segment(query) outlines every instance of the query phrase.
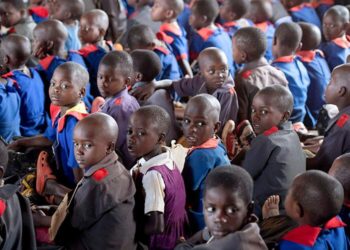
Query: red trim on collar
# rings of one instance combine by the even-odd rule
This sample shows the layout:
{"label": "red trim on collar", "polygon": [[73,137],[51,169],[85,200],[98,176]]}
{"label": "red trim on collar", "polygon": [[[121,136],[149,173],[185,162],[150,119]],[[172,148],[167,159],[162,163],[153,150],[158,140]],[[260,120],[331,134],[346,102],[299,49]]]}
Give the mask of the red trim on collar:
{"label": "red trim on collar", "polygon": [[277,132],[279,131],[277,130],[279,130],[277,126],[273,126],[273,127],[267,130],[263,133],[263,135],[268,136],[273,134]]}
{"label": "red trim on collar", "polygon": [[237,22],[233,21],[228,21],[230,22],[226,22],[222,24],[222,27],[226,28],[235,27],[237,24]]}
{"label": "red trim on collar", "polygon": [[326,223],[324,226],[325,229],[332,229],[341,227],[345,227],[347,225],[342,221],[336,216],[337,217],[334,217],[327,222]]}
{"label": "red trim on collar", "polygon": [[16,87],[18,89],[20,89],[20,87],[17,81],[13,78],[14,76],[13,72],[11,71],[7,73],[2,75],[1,77],[7,79],[9,78],[12,82],[15,88]]}
{"label": "red trim on collar", "polygon": [[217,147],[219,143],[219,139],[215,138],[212,138],[208,140],[202,144],[198,146],[194,146],[189,149],[188,154],[189,154],[196,149],[204,149],[215,148]]}
{"label": "red trim on collar", "polygon": [[205,41],[209,39],[209,38],[215,31],[209,28],[205,28],[207,27],[203,28],[197,31],[197,32],[201,38]]}
{"label": "red trim on collar", "polygon": [[309,3],[302,3],[302,4],[295,6],[289,9],[289,11],[294,12],[298,11],[306,7],[311,7],[313,6]]}
{"label": "red trim on collar", "polygon": [[29,8],[28,11],[30,15],[34,14],[42,18],[47,18],[49,15],[48,9],[42,6],[36,6]]}
{"label": "red trim on collar", "polygon": [[266,32],[270,23],[267,21],[263,22],[254,24],[255,26],[256,27],[260,29],[261,31]]}
{"label": "red trim on collar", "polygon": [[170,53],[168,49],[160,46],[155,46],[154,50],[157,50],[167,55]]}
{"label": "red trim on collar", "polygon": [[303,245],[310,246],[310,247],[314,245],[320,232],[321,232],[321,228],[319,227],[312,227],[308,225],[302,225],[286,233],[282,238],[284,240],[290,241],[299,244]]}
{"label": "red trim on collar", "polygon": [[[63,129],[65,125],[66,119],[66,117],[70,115],[71,116],[75,117],[79,121],[89,115],[88,113],[82,113],[78,111],[74,110],[70,110],[72,111],[67,111],[67,113],[63,116],[59,118],[57,128],[58,132],[61,132]],[[60,114],[60,107],[52,104],[50,106],[50,112],[52,124],[53,127],[57,118]]]}
{"label": "red trim on collar", "polygon": [[337,120],[336,124],[339,128],[343,128],[346,123],[349,119],[350,116],[346,114],[342,114],[344,115],[341,115],[339,119]]}
{"label": "red trim on collar", "polygon": [[320,54],[323,58],[324,56],[324,55],[322,51],[320,50],[307,50],[302,51],[298,51],[297,54],[299,56],[300,56],[301,61],[309,63],[313,61],[316,55],[316,54]]}
{"label": "red trim on collar", "polygon": [[103,168],[102,168],[100,169],[99,169],[92,174],[92,178],[97,181],[101,181],[102,180],[109,175],[109,173],[107,169]]}
{"label": "red trim on collar", "polygon": [[284,62],[288,63],[293,62],[293,61],[295,57],[294,55],[289,55],[291,56],[283,56],[278,58],[273,61],[276,62]]}
{"label": "red trim on collar", "polygon": [[242,71],[240,74],[243,79],[248,79],[251,75],[253,71],[251,70],[244,70],[246,71]]}
{"label": "red trim on collar", "polygon": [[54,56],[48,56],[43,59],[39,61],[39,63],[44,70],[47,70],[49,67],[54,58]]}
{"label": "red trim on collar", "polygon": [[173,43],[174,39],[174,38],[168,35],[164,32],[157,32],[156,35],[157,39],[158,39],[165,42],[169,44]]}
{"label": "red trim on collar", "polygon": [[1,76],[3,78],[9,78],[14,76],[13,72],[11,71],[7,73],[6,73]]}
{"label": "red trim on collar", "polygon": [[159,30],[161,31],[159,32],[164,32],[168,31],[172,33],[173,33],[178,36],[182,36],[182,32],[179,26],[173,23],[165,23],[161,25]]}
{"label": "red trim on collar", "polygon": [[6,207],[6,202],[4,200],[0,199],[0,216],[2,216],[3,215],[5,211],[7,206]]}
{"label": "red trim on collar", "polygon": [[80,49],[78,52],[81,56],[86,57],[91,53],[96,51],[98,50],[98,46],[91,44],[92,45],[87,45]]}
{"label": "red trim on collar", "polygon": [[338,37],[340,38],[333,39],[332,42],[339,46],[339,47],[344,48],[350,48],[350,42],[344,37]]}
{"label": "red trim on collar", "polygon": [[9,30],[7,32],[7,34],[11,34],[16,33],[15,27],[13,27],[9,28]]}

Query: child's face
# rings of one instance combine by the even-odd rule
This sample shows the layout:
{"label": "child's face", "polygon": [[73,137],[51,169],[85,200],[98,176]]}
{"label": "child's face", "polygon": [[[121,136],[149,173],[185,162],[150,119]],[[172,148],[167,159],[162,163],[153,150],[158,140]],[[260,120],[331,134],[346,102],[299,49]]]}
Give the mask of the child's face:
{"label": "child's face", "polygon": [[324,35],[326,40],[329,41],[330,41],[336,38],[340,37],[345,34],[344,23],[338,17],[334,15],[329,13],[329,14],[324,15],[323,20],[323,27],[322,25]]}
{"label": "child's face", "polygon": [[285,208],[286,212],[287,215],[295,221],[298,221],[299,216],[298,211],[299,210],[298,208],[299,206],[296,200],[294,199],[293,194],[293,184],[289,189],[286,197],[284,203]]}
{"label": "child's face", "polygon": [[84,95],[85,89],[80,87],[77,83],[73,84],[74,81],[67,71],[61,68],[57,68],[54,72],[50,85],[49,90],[49,94],[52,104],[57,106],[64,107],[72,107],[76,105],[81,99]]}
{"label": "child's face", "polygon": [[101,161],[104,157],[114,149],[111,148],[114,148],[109,141],[106,141],[104,137],[101,136],[99,131],[93,128],[94,124],[86,124],[82,125],[78,125],[74,130],[74,134],[73,138],[74,144],[74,152],[75,158],[80,168],[90,167]]}
{"label": "child's face", "polygon": [[46,57],[48,52],[48,48],[47,47],[48,43],[45,32],[43,29],[37,28],[33,30],[33,40],[32,47],[33,55],[39,59],[45,58]]}
{"label": "child's face", "polygon": [[51,19],[55,19],[59,20],[63,22],[69,18],[70,14],[68,10],[62,0],[61,1],[51,0],[51,1],[49,0],[48,3],[48,7],[50,18]]}
{"label": "child's face", "polygon": [[127,135],[127,140],[128,150],[131,155],[137,158],[143,157],[147,160],[153,157],[156,154],[153,152],[158,152],[161,146],[163,141],[162,137],[159,132],[155,123],[144,117],[139,113],[134,113],[131,117],[129,124]]}
{"label": "child's face", "polygon": [[252,125],[254,130],[256,134],[260,134],[269,129],[280,124],[284,119],[284,113],[283,113],[277,109],[276,105],[272,99],[271,101],[271,97],[268,97],[262,94],[257,94],[253,99],[251,110],[251,115]]}
{"label": "child's face", "polygon": [[204,199],[204,216],[205,222],[212,236],[214,236],[216,239],[221,238],[240,229],[246,221],[248,216],[248,205],[240,198],[240,194],[237,192],[229,192],[222,187],[214,187],[208,189],[205,194]]}
{"label": "child's face", "polygon": [[233,21],[234,19],[234,13],[232,13],[229,0],[225,0],[221,6],[220,7],[220,18],[224,20],[225,21]]}
{"label": "child's face", "polygon": [[100,92],[103,97],[109,97],[113,96],[118,93],[125,88],[130,81],[130,77],[128,77],[124,76],[124,72],[121,71],[119,67],[115,68],[108,66],[109,65],[100,64],[98,71],[97,80],[98,88]]}
{"label": "child's face", "polygon": [[155,0],[153,6],[152,5],[151,17],[153,21],[159,21],[161,22],[165,20],[166,18],[166,13],[168,10],[168,8],[166,4],[165,0]]}
{"label": "child's face", "polygon": [[197,13],[196,10],[195,6],[194,4],[191,8],[191,14],[189,19],[189,23],[193,29],[198,30],[204,27],[205,27],[205,17],[202,16]]}
{"label": "child's face", "polygon": [[96,24],[94,22],[93,17],[89,16],[82,16],[80,20],[79,35],[80,41],[83,43],[95,43],[101,40],[101,34],[100,30]]}
{"label": "child's face", "polygon": [[233,52],[233,57],[234,61],[238,64],[244,63],[245,61],[245,56],[244,54],[237,45],[236,40],[236,38],[233,38],[232,42],[233,50],[232,48]]}
{"label": "child's face", "polygon": [[218,58],[212,59],[208,57],[201,59],[205,61],[201,63],[200,64],[200,69],[201,73],[205,80],[206,87],[209,91],[209,94],[213,92],[224,85],[228,77],[229,71],[226,57],[222,56],[219,56]]}
{"label": "child's face", "polygon": [[272,50],[273,57],[276,59],[280,57],[281,46],[280,41],[278,38],[278,37],[275,36],[274,39]]}
{"label": "child's face", "polygon": [[21,10],[17,9],[11,4],[2,2],[1,4],[0,2],[0,9],[1,25],[6,26],[4,27],[9,28],[11,27],[18,23],[22,18],[23,13],[22,12]]}
{"label": "child's face", "polygon": [[336,105],[337,103],[338,98],[340,90],[340,88],[338,82],[339,81],[341,81],[341,78],[339,76],[339,72],[338,75],[336,70],[335,69],[332,73],[330,81],[326,88],[325,93],[325,100],[327,104],[332,104]]}

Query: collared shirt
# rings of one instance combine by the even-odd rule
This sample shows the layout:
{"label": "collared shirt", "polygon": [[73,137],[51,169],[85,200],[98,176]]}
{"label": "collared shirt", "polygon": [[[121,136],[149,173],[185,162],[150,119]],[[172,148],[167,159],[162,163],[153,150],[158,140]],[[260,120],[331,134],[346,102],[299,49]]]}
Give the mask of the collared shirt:
{"label": "collared shirt", "polygon": [[350,54],[350,43],[345,37],[341,37],[335,39],[331,41],[321,43],[320,48],[324,53],[330,69],[332,71],[337,66],[346,63],[347,56]]}
{"label": "collared shirt", "polygon": [[290,9],[289,8],[289,12],[294,22],[306,22],[311,23],[315,25],[322,31],[322,27],[320,19],[317,14],[317,13],[313,7],[308,3],[303,3],[301,4]]}
{"label": "collared shirt", "polygon": [[162,44],[155,47],[153,51],[159,56],[162,66],[162,68],[160,74],[155,78],[158,80],[169,79],[174,80],[178,80],[180,77],[180,69],[175,57],[175,56],[169,47],[170,45],[165,44],[167,43],[162,43]]}
{"label": "collared shirt", "polygon": [[65,24],[64,25],[66,28],[68,33],[68,37],[66,41],[65,46],[66,50],[79,50],[81,47],[81,43],[79,37],[78,38],[79,23],[80,22],[76,21],[74,23],[69,25]]}

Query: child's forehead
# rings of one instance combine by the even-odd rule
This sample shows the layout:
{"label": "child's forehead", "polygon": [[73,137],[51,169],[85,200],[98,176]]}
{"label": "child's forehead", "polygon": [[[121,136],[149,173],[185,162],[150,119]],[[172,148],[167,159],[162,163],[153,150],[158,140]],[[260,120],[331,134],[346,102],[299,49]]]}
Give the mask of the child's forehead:
{"label": "child's forehead", "polygon": [[214,186],[216,187],[211,187],[207,188],[204,198],[204,199],[207,203],[208,201],[212,202],[214,201],[210,198],[215,198],[215,200],[217,200],[216,197],[223,197],[226,204],[228,205],[232,205],[238,203],[236,202],[240,202],[244,203],[244,196],[241,192],[237,190],[233,190],[228,188],[226,188],[223,186]]}
{"label": "child's forehead", "polygon": [[223,65],[227,65],[227,61],[222,54],[217,52],[218,53],[212,54],[205,54],[200,57],[199,58],[199,62],[200,66],[209,67],[218,67]]}

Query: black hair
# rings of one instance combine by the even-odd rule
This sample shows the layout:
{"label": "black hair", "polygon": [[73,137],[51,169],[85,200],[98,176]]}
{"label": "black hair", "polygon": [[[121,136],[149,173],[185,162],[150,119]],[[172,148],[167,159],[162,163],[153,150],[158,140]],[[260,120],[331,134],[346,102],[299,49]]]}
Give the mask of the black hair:
{"label": "black hair", "polygon": [[[214,121],[212,122],[219,122],[219,118],[221,110],[221,106],[219,100],[218,102],[217,98],[209,94],[200,94],[193,96],[188,102],[186,106],[187,107],[189,107],[191,105],[199,105],[204,107],[204,110],[208,111],[213,117]],[[210,114],[205,114],[208,115]]]}
{"label": "black hair", "polygon": [[330,170],[329,171],[330,175],[337,179],[342,185],[344,190],[344,195],[345,200],[349,202],[350,200],[350,153],[347,153],[340,156],[334,161],[332,166]]}
{"label": "black hair", "polygon": [[151,81],[155,79],[159,74],[162,68],[162,65],[160,61],[159,56],[154,52],[149,50],[145,50],[139,49],[141,50],[135,50],[130,53],[133,63],[133,67],[135,72],[140,72],[142,75],[142,81]]}
{"label": "black hair", "polygon": [[25,9],[25,4],[23,0],[1,0],[0,3],[6,3],[10,4],[14,7],[19,10]]}
{"label": "black hair", "polygon": [[230,10],[236,14],[236,19],[240,19],[241,18],[248,13],[249,7],[250,7],[250,3],[249,0],[226,0],[228,3]]}
{"label": "black hair", "polygon": [[219,13],[219,6],[217,0],[196,0],[193,5],[192,8],[193,11],[197,14],[201,16],[206,16],[207,18],[207,22],[211,23],[214,22]]}
{"label": "black hair", "polygon": [[345,23],[349,22],[349,11],[345,6],[339,5],[334,5],[326,11],[324,15],[330,15],[328,14],[335,15],[341,22]]}
{"label": "black hair", "polygon": [[70,75],[72,79],[72,83],[74,84],[78,83],[80,87],[85,87],[89,81],[89,74],[87,70],[81,65],[77,63],[73,62],[65,62],[57,67],[55,70],[55,71],[59,69],[64,70]]}
{"label": "black hair", "polygon": [[150,27],[146,25],[136,25],[132,27],[131,27],[129,31],[127,33],[127,37],[126,39],[127,45],[131,50],[138,49],[142,49],[151,45],[155,41],[156,37],[154,33]]}
{"label": "black hair", "polygon": [[133,62],[131,57],[127,52],[123,51],[111,51],[106,54],[102,59],[100,63],[100,65],[102,65],[114,68],[118,68],[122,73],[125,77],[129,77],[132,75],[133,71]]}
{"label": "black hair", "polygon": [[298,23],[302,30],[302,41],[301,39],[302,45],[302,50],[314,50],[318,48],[321,42],[322,38],[321,32],[319,28],[315,25],[311,23],[302,22],[298,22]]}
{"label": "black hair", "polygon": [[205,181],[204,192],[204,196],[209,189],[218,187],[222,187],[229,192],[234,193],[238,193],[240,198],[244,201],[247,205],[252,202],[253,194],[253,182],[252,178],[248,172],[241,167],[236,166],[232,165],[230,166],[225,166],[217,167],[210,172],[207,177]]}
{"label": "black hair", "polygon": [[312,226],[321,226],[340,212],[343,203],[344,193],[341,183],[333,177],[324,172],[317,170],[310,170],[297,176],[292,183],[292,192],[291,194],[293,198],[301,207],[303,213],[307,214]]}
{"label": "black hair", "polygon": [[46,34],[46,37],[45,37],[47,41],[52,40],[56,42],[64,42],[68,39],[68,34],[67,30],[62,22],[58,20],[52,19],[54,20],[46,20],[40,23],[38,23],[34,29],[34,33],[37,29],[42,31],[42,33]]}
{"label": "black hair", "polygon": [[168,5],[170,9],[174,11],[175,17],[176,17],[182,12],[184,8],[184,4],[183,0],[164,0],[162,1],[166,1],[167,7]]}
{"label": "black hair", "polygon": [[240,29],[235,33],[234,37],[236,44],[238,48],[246,53],[247,53],[248,60],[250,61],[258,59],[264,55],[266,51],[267,45],[266,37],[264,33],[259,29],[255,27],[245,27]]}
{"label": "black hair", "polygon": [[276,84],[274,85],[268,86],[263,88],[256,93],[256,97],[258,95],[263,95],[269,98],[270,99],[272,104],[275,105],[278,110],[283,113],[288,112],[292,113],[293,107],[293,96],[288,88],[281,85]]}
{"label": "black hair", "polygon": [[204,49],[199,53],[198,60],[199,67],[200,69],[204,66],[203,63],[207,63],[208,61],[213,62],[225,60],[227,65],[227,57],[224,52],[220,49],[215,47],[209,47]]}
{"label": "black hair", "polygon": [[275,39],[277,39],[281,45],[283,47],[291,51],[291,52],[295,52],[298,48],[300,44],[302,36],[302,30],[300,26],[296,23],[292,22],[287,22],[280,24],[277,28],[275,32]]}
{"label": "black hair", "polygon": [[6,49],[5,53],[7,53],[12,59],[16,61],[19,66],[23,65],[27,62],[31,55],[31,45],[30,41],[27,37],[17,34],[11,34],[7,36],[6,36],[1,43]]}
{"label": "black hair", "polygon": [[72,16],[70,17],[75,20],[79,20],[82,15],[83,15],[85,8],[85,3],[81,0],[66,0],[64,1],[60,0],[58,1],[62,1],[65,9],[70,11]]}
{"label": "black hair", "polygon": [[103,30],[106,31],[107,31],[109,24],[109,20],[108,16],[105,11],[104,11],[100,9],[94,9],[84,13],[83,16],[91,16],[95,20],[94,22],[98,28]]}
{"label": "black hair", "polygon": [[[3,175],[6,171],[6,170],[8,162],[9,157],[8,156],[8,151],[7,147],[3,141],[1,139],[0,142],[0,167],[1,165],[4,169],[3,170]],[[1,178],[3,176],[0,176],[0,180]]]}

